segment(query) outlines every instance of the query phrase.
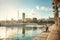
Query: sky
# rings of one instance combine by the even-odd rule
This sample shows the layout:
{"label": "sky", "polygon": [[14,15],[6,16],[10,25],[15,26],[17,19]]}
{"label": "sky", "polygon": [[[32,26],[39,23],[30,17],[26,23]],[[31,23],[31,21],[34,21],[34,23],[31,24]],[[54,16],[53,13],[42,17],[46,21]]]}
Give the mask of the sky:
{"label": "sky", "polygon": [[[0,20],[11,20],[13,17],[14,20],[21,19],[22,19],[22,13],[25,13],[27,19],[28,18],[34,18],[35,17],[39,19],[44,18],[46,18],[53,17],[53,13],[52,4],[52,0],[0,0]],[[19,13],[19,17],[18,15]]]}

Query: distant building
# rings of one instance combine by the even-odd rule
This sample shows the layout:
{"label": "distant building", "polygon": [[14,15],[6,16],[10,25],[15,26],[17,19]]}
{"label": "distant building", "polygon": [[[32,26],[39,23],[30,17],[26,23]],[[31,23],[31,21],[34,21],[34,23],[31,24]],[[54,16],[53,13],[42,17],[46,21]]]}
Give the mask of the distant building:
{"label": "distant building", "polygon": [[[55,24],[55,22],[54,18],[48,17],[50,18],[46,20],[49,22],[54,22]],[[59,19],[60,20],[60,16]],[[60,23],[60,21],[58,22]]]}
{"label": "distant building", "polygon": [[40,20],[45,21],[47,20],[43,18]]}
{"label": "distant building", "polygon": [[26,18],[26,20],[25,18],[26,22],[31,23],[32,21],[32,19],[30,18]]}
{"label": "distant building", "polygon": [[36,23],[38,22],[37,18],[33,18],[33,22]]}
{"label": "distant building", "polygon": [[22,21],[25,22],[25,13],[23,13],[22,16]]}
{"label": "distant building", "polygon": [[54,21],[54,18],[50,18],[48,19],[46,20],[48,21]]}
{"label": "distant building", "polygon": [[43,25],[47,24],[47,20],[43,18],[39,20],[41,21],[38,23],[43,24],[45,24]]}
{"label": "distant building", "polygon": [[38,19],[38,21],[39,23],[41,19]]}
{"label": "distant building", "polygon": [[22,19],[20,19],[19,18],[18,23],[22,23]]}
{"label": "distant building", "polygon": [[50,18],[46,20],[49,22],[47,23],[55,23],[54,18]]}

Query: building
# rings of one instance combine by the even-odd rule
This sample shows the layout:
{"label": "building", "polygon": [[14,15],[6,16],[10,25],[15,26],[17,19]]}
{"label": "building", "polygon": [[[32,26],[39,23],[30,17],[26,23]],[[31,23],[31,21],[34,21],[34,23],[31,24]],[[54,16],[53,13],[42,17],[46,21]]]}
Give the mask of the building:
{"label": "building", "polygon": [[33,20],[31,18],[27,18],[25,19],[27,23],[32,23]]}
{"label": "building", "polygon": [[33,18],[33,22],[36,23],[37,23],[37,18]]}
{"label": "building", "polygon": [[54,21],[54,18],[50,18],[48,19],[46,20],[48,21]]}
{"label": "building", "polygon": [[49,19],[47,19],[48,24],[49,23],[53,23],[54,25],[55,21],[54,23],[54,18],[49,17]]}
{"label": "building", "polygon": [[25,22],[25,13],[22,13],[22,21]]}

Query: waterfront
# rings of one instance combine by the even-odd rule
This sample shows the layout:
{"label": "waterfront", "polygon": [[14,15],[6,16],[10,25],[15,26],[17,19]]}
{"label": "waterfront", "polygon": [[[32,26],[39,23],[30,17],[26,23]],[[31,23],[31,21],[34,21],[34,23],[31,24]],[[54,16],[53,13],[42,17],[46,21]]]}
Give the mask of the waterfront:
{"label": "waterfront", "polygon": [[23,27],[0,27],[0,39],[2,40],[6,40],[4,39],[9,40],[33,40],[34,37],[38,36],[41,32],[42,29],[38,27],[35,29],[33,27],[29,28],[31,27],[25,27],[25,34],[22,33]]}

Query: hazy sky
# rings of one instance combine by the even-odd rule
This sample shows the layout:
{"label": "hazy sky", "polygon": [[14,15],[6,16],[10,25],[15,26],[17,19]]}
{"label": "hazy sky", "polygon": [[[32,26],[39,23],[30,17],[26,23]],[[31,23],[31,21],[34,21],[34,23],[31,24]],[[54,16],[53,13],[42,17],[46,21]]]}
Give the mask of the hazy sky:
{"label": "hazy sky", "polygon": [[18,10],[19,12],[19,19],[23,18],[22,17],[22,14],[23,12],[26,13],[26,18],[31,18],[35,17],[39,19],[40,18],[48,18],[49,16],[52,17],[53,16],[52,7],[52,0],[0,0],[0,20],[6,20],[6,19],[10,20],[11,18],[18,19]]}

